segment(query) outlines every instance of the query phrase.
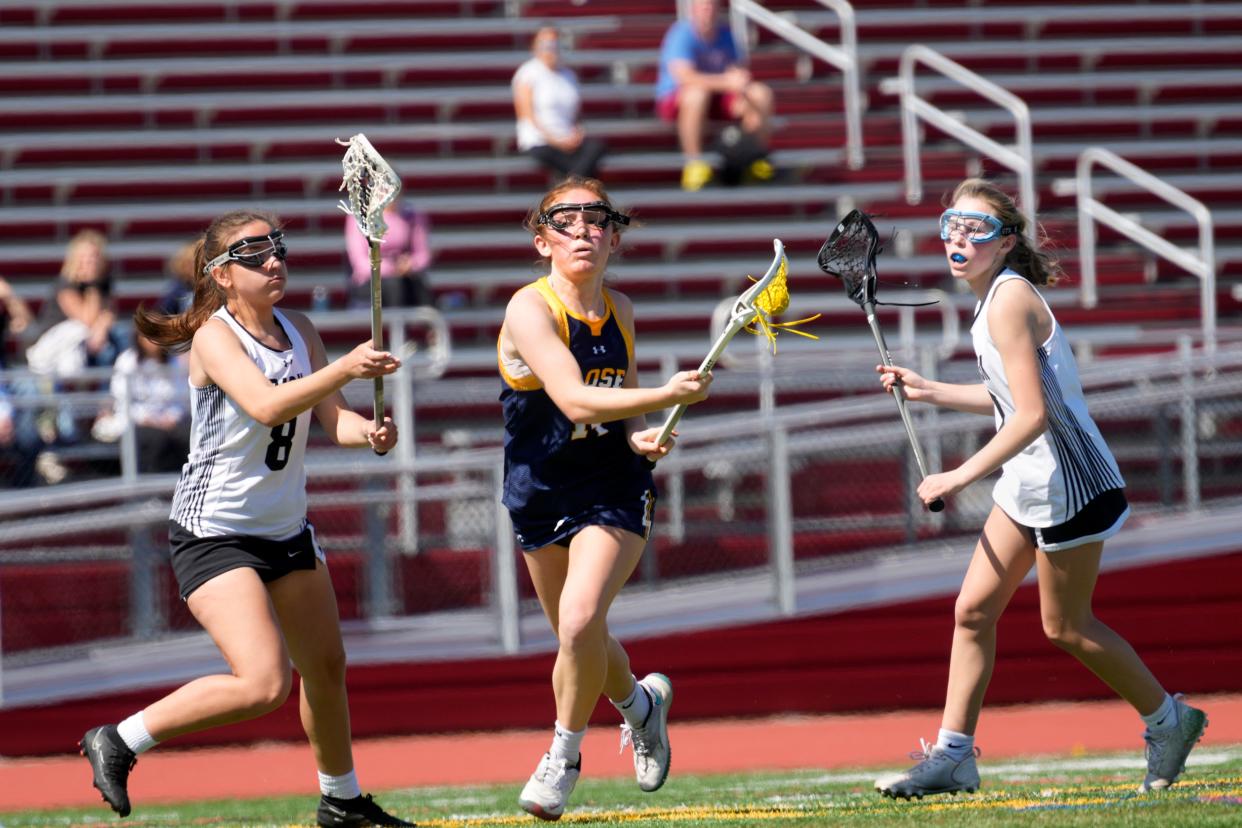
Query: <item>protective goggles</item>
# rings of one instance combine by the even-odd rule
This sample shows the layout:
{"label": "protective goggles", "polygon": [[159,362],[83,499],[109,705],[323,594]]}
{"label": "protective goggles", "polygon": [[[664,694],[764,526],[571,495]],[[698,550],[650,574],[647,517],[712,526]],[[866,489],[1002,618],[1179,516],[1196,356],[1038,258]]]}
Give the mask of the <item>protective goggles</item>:
{"label": "protective goggles", "polygon": [[569,230],[580,218],[586,226],[605,228],[610,222],[620,225],[629,225],[630,217],[614,210],[607,202],[597,201],[583,204],[559,203],[549,208],[539,215],[536,224],[549,226],[557,230]]}
{"label": "protective goggles", "polygon": [[278,229],[267,235],[245,237],[234,242],[226,250],[205,265],[203,271],[209,274],[213,268],[234,260],[249,267],[260,267],[273,255],[280,261],[285,261],[287,256],[287,248],[283,241],[283,232]]}
{"label": "protective goggles", "polygon": [[975,244],[989,242],[1003,236],[1016,232],[1017,227],[1013,225],[1004,225],[999,219],[986,213],[948,209],[940,216],[940,239],[948,242],[954,233],[959,233],[967,240]]}

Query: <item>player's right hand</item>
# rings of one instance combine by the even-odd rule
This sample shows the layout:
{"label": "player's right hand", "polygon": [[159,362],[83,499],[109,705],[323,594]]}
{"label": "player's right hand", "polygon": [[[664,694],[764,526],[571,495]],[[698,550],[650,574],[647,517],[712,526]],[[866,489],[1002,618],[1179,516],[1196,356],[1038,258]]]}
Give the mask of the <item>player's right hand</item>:
{"label": "player's right hand", "polygon": [[877,365],[876,370],[881,376],[881,381],[886,392],[893,393],[893,387],[900,384],[905,394],[906,398],[912,401],[924,400],[928,394],[928,381],[919,374],[909,369],[895,365]]}
{"label": "player's right hand", "polygon": [[358,346],[339,360],[349,376],[355,378],[372,378],[394,373],[401,366],[401,361],[390,352],[377,350],[372,347],[372,341],[368,340]]}
{"label": "player's right hand", "polygon": [[713,377],[710,371],[703,374],[696,370],[679,372],[671,377],[665,386],[672,398],[672,403],[680,405],[691,405],[707,398]]}

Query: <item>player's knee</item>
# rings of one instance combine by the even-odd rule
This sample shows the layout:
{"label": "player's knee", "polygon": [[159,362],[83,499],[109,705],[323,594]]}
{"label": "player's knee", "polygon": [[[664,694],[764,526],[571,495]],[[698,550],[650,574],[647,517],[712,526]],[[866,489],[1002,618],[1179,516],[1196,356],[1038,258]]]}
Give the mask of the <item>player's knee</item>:
{"label": "player's knee", "polygon": [[243,698],[245,711],[252,716],[259,716],[273,711],[283,705],[291,692],[292,682],[291,672],[287,669],[268,671],[245,680],[245,689]]}
{"label": "player's knee", "polygon": [[1076,652],[1082,649],[1084,638],[1080,625],[1070,619],[1061,617],[1053,618],[1045,616],[1042,620],[1043,632],[1049,642],[1061,649],[1070,652]]}
{"label": "player's knee", "polygon": [[561,646],[571,649],[575,649],[587,643],[597,640],[603,633],[602,617],[596,608],[586,605],[561,607],[557,632]]}
{"label": "player's knee", "polygon": [[995,625],[996,620],[992,613],[976,603],[959,599],[955,606],[954,618],[956,627],[976,632],[980,632]]}

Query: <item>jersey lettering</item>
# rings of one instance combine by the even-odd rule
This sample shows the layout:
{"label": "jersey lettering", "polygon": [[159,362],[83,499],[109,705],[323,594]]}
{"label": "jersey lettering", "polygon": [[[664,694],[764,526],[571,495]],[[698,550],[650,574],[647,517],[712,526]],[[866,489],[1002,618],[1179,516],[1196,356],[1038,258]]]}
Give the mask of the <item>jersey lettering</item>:
{"label": "jersey lettering", "polygon": [[279,471],[286,467],[289,461],[297,425],[297,417],[275,427],[271,431],[271,439],[265,455],[265,464],[273,471]]}
{"label": "jersey lettering", "polygon": [[[275,427],[271,431],[271,439],[265,455],[265,464],[271,471],[280,471],[286,467],[290,459],[297,422],[296,418]],[[269,378],[273,385],[279,385],[304,377],[300,372],[283,378]]]}
{"label": "jersey lettering", "polygon": [[585,385],[597,387],[622,387],[627,369],[607,367],[589,369],[586,373],[583,380]]}

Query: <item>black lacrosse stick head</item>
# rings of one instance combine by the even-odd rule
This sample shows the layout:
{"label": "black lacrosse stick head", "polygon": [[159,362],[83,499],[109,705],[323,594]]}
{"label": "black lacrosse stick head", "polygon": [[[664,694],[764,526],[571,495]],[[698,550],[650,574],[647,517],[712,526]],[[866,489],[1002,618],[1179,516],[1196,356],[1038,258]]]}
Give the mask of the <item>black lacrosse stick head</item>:
{"label": "black lacrosse stick head", "polygon": [[840,221],[819,250],[817,261],[822,271],[841,280],[850,299],[862,306],[875,303],[877,276],[875,261],[880,248],[878,232],[869,217],[860,210],[854,209]]}

